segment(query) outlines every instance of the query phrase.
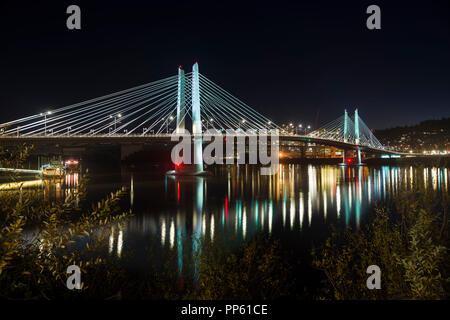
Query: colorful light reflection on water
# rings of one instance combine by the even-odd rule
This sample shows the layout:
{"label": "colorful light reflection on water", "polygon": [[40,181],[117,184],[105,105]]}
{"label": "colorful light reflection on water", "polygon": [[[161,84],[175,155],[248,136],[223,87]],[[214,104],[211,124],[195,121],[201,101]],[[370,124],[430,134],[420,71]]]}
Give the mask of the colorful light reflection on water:
{"label": "colorful light reflection on water", "polygon": [[[410,190],[414,184],[422,184],[428,189],[448,193],[449,171],[443,168],[383,167],[353,167],[302,165],[280,165],[278,174],[271,176],[261,176],[258,168],[250,166],[236,166],[216,168],[213,175],[208,177],[172,177],[161,175],[145,175],[123,171],[117,183],[102,183],[96,187],[96,193],[105,195],[124,184],[128,185],[130,192],[127,204],[134,214],[125,226],[114,226],[110,229],[106,255],[122,259],[127,252],[135,256],[131,264],[145,269],[148,264],[157,261],[145,258],[149,247],[158,252],[157,263],[162,263],[168,251],[176,255],[178,272],[182,272],[186,257],[194,256],[201,252],[201,243],[195,239],[214,242],[218,238],[233,238],[233,244],[240,243],[258,233],[270,234],[307,247],[315,240],[327,238],[330,224],[358,229],[363,225],[365,214],[372,210],[375,204],[388,202],[403,190]],[[44,195],[61,199],[79,183],[79,175],[67,175],[63,181],[42,182],[38,184],[43,190]],[[194,275],[199,271],[194,264]],[[2,189],[12,188],[10,183]]]}
{"label": "colorful light reflection on water", "polygon": [[129,249],[137,252],[148,243],[157,240],[160,251],[173,250],[177,253],[178,269],[182,270],[183,258],[186,254],[195,256],[201,249],[196,239],[214,242],[218,236],[231,236],[235,242],[239,243],[260,232],[282,237],[288,234],[293,241],[306,242],[327,236],[327,226],[334,224],[358,229],[362,226],[365,213],[373,209],[375,203],[388,202],[402,190],[411,189],[415,183],[422,183],[427,188],[448,192],[448,169],[432,168],[419,169],[411,167],[351,167],[300,165],[280,165],[279,174],[272,176],[260,176],[257,168],[246,166],[216,169],[214,177],[165,177],[161,187],[153,181],[148,181],[131,174],[128,180],[131,185],[130,201],[135,214],[121,233],[111,233],[111,255],[119,256],[119,246],[121,251]]}

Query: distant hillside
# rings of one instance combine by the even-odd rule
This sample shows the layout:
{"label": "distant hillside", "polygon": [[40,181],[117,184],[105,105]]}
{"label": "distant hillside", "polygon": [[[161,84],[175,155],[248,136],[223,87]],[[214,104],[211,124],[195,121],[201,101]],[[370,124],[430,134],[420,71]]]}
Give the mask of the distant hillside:
{"label": "distant hillside", "polygon": [[377,138],[385,145],[396,147],[403,150],[412,150],[415,152],[419,152],[433,150],[450,151],[450,118],[443,118],[439,120],[428,120],[421,122],[417,125],[391,128],[380,130],[376,130],[374,133]]}

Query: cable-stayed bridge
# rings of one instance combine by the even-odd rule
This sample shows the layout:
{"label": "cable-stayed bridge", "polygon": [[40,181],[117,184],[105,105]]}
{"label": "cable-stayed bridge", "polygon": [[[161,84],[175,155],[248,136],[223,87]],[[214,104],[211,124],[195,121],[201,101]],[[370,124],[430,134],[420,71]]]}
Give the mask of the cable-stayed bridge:
{"label": "cable-stayed bridge", "polygon": [[359,117],[357,109],[353,117],[348,117],[346,110],[343,116],[306,135],[294,135],[284,132],[281,127],[234,96],[199,72],[198,64],[194,63],[192,72],[187,73],[179,66],[177,75],[132,88],[93,99],[0,124],[0,144],[27,142],[35,144],[44,143],[85,143],[134,143],[170,140],[172,131],[181,132],[187,128],[192,128],[191,133],[197,135],[212,129],[222,132],[232,130],[237,134],[247,135],[252,133],[267,134],[277,133],[282,141],[299,141],[334,146],[339,148],[357,150],[359,157],[361,149],[367,152],[382,153],[398,153],[383,146]]}
{"label": "cable-stayed bridge", "polygon": [[[174,128],[184,128],[186,121],[194,122],[200,120],[200,125],[202,130],[215,128],[219,130],[230,129],[245,131],[253,129],[277,129],[277,125],[232,95],[198,72],[198,64],[195,64],[196,72],[184,73],[180,66],[178,76],[174,76],[140,86],[68,106],[33,115],[5,123],[0,124],[0,132],[2,136],[31,137],[56,137],[60,138],[82,136],[103,136],[107,137],[118,136],[128,136],[161,135],[171,133]],[[201,115],[198,119],[193,117]]]}

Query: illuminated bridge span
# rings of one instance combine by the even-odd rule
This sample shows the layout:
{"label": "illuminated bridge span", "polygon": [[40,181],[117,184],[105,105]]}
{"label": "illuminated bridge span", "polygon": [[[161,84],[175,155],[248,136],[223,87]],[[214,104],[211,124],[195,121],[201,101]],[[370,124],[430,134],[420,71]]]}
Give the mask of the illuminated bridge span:
{"label": "illuminated bridge span", "polygon": [[[224,132],[228,129],[234,130],[237,134],[247,134],[252,131],[256,132],[278,133],[281,141],[301,141],[333,146],[340,148],[357,150],[359,158],[361,149],[378,153],[399,153],[386,150],[360,118],[357,109],[353,117],[349,117],[346,112],[342,117],[306,135],[292,135],[284,133],[279,126],[201,74],[196,62],[191,73],[186,74],[180,66],[177,75],[129,89],[79,103],[33,115],[13,121],[0,124],[0,143],[6,143],[11,141],[36,143],[43,142],[63,143],[63,141],[90,143],[108,142],[129,143],[133,141],[136,143],[170,139],[170,132],[175,131],[181,133],[189,123],[194,137],[199,136],[206,130],[214,129]],[[202,139],[198,138],[194,140],[194,155],[201,157]]]}
{"label": "illuminated bridge span", "polygon": [[193,72],[185,74],[183,69],[179,67],[177,75],[129,89],[90,100],[5,123],[0,124],[0,131],[3,136],[39,137],[112,136],[160,135],[170,133],[176,126],[177,130],[184,129],[186,120],[192,122],[193,128],[192,132],[207,129],[232,129],[245,131],[251,129],[277,129],[278,126],[201,74],[200,75],[197,62],[193,67]]}

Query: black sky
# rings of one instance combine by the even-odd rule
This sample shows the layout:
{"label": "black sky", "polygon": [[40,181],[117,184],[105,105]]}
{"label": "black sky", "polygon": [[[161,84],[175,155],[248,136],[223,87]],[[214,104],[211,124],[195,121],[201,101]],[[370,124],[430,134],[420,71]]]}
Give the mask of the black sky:
{"label": "black sky", "polygon": [[[0,102],[3,122],[103,95],[176,74],[178,64],[189,70],[195,61],[199,62],[200,72],[276,122],[313,123],[317,109],[320,109],[320,124],[341,116],[344,107],[352,111],[357,106],[361,116],[370,128],[379,128],[416,123],[423,120],[450,116],[450,1],[260,1],[256,2],[234,1],[90,1],[71,0],[58,2],[4,1],[0,4],[2,46],[0,56]],[[66,27],[66,7],[71,4],[79,4],[82,12],[82,31],[69,31]],[[366,29],[366,7],[372,4],[380,5],[382,17],[382,29],[373,31]]]}

